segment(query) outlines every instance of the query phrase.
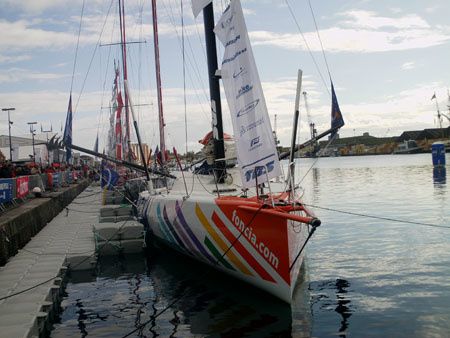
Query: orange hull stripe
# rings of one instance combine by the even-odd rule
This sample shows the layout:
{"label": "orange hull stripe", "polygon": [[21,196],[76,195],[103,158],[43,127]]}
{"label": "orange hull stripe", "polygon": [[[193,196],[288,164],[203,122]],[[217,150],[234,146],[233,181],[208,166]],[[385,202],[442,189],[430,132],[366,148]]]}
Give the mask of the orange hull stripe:
{"label": "orange hull stripe", "polygon": [[206,217],[197,203],[195,208],[196,214],[202,224],[207,231],[217,244],[222,250],[224,252],[228,251],[226,255],[235,266],[243,273],[248,275],[253,276],[253,275],[241,262],[231,250],[228,250],[229,246],[221,239],[217,232],[214,231],[214,230],[208,221]]}
{"label": "orange hull stripe", "polygon": [[[275,282],[275,281],[250,253],[247,250],[241,243],[240,241],[236,241],[236,237],[232,233],[226,226],[219,217],[216,212],[213,212],[212,219],[215,224],[222,233],[223,233],[230,243],[234,243],[233,247],[239,252],[239,253],[247,262],[258,274],[263,279],[271,282]],[[241,238],[243,237],[241,234]]]}

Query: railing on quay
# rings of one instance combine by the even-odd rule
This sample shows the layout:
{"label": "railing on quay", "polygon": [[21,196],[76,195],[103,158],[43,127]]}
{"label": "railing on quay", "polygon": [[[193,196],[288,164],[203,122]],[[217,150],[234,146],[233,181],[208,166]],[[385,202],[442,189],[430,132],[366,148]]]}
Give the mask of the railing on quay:
{"label": "railing on quay", "polygon": [[12,178],[0,178],[0,213],[2,213],[10,208],[22,203],[26,200],[34,197],[45,192],[58,191],[60,188],[69,186],[71,184],[76,182],[79,178],[83,177],[83,171],[79,170],[69,170],[60,172],[39,174],[24,176],[20,176]]}

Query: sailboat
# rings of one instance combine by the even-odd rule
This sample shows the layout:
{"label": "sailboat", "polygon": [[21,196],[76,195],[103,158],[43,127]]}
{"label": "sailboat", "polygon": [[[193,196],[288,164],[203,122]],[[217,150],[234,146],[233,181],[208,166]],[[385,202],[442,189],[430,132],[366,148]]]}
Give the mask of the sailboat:
{"label": "sailboat", "polygon": [[[299,71],[290,152],[278,154],[257,69],[254,59],[240,1],[232,0],[215,26],[212,0],[193,0],[193,7],[196,14],[203,10],[212,120],[211,136],[202,139],[212,146],[211,175],[201,175],[194,171],[180,167],[180,171],[169,172],[165,166],[164,121],[162,110],[161,82],[157,84],[158,90],[159,123],[161,132],[160,143],[162,168],[148,168],[145,160],[142,166],[130,160],[117,158],[74,145],[69,131],[63,141],[66,148],[81,151],[145,173],[148,189],[140,193],[137,203],[138,217],[144,225],[147,242],[157,241],[190,257],[263,290],[288,303],[292,301],[293,293],[303,261],[306,245],[321,222],[300,200],[295,182],[295,152],[316,143],[320,139],[328,135],[333,139],[344,123],[332,82],[331,128],[302,144],[296,144],[296,138],[301,88],[301,71]],[[220,79],[222,81],[231,116],[238,167],[228,168],[224,140],[220,91]],[[159,78],[159,54],[157,40],[156,1],[152,0],[156,66],[156,73]],[[219,70],[216,52],[216,35],[224,47],[224,55]],[[280,160],[289,158],[289,171],[286,179],[281,180],[282,172]],[[126,79],[124,79],[124,90],[126,106],[134,113]],[[137,123],[133,116],[137,140],[141,143]],[[71,123],[70,108],[67,119]]]}
{"label": "sailboat", "polygon": [[[268,292],[286,302],[290,303],[303,259],[305,245],[320,224],[320,220],[306,208],[297,196],[294,178],[294,152],[326,135],[333,135],[344,124],[333,88],[332,128],[302,145],[295,145],[295,132],[290,153],[278,155],[275,145],[262,89],[250,44],[240,1],[232,0],[215,27],[212,1],[194,1],[200,4],[204,16],[209,75],[214,146],[214,169],[212,175],[198,175],[190,171],[174,172],[173,185],[157,188],[157,176],[149,181],[149,189],[140,194],[138,202],[138,213],[146,229],[147,239],[156,240],[184,254]],[[238,168],[226,169],[219,84],[219,77],[223,83],[232,118]],[[281,173],[280,159],[290,157],[289,176],[287,181],[277,180]],[[218,67],[214,32],[224,46],[225,50],[220,71]],[[300,86],[300,80],[296,102],[297,117]],[[189,190],[188,182],[196,182]]]}

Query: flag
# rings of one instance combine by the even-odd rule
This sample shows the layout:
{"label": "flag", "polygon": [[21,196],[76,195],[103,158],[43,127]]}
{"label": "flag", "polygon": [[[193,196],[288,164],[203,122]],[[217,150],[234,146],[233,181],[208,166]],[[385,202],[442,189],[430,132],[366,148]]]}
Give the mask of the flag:
{"label": "flag", "polygon": [[116,158],[118,159],[122,159],[122,144],[123,140],[122,135],[122,114],[123,102],[120,90],[117,95],[117,100],[116,121],[115,129],[116,145]]}
{"label": "flag", "polygon": [[68,107],[65,126],[63,138],[64,143],[66,147],[66,162],[69,162],[70,158],[72,157],[71,148],[70,148],[72,144],[72,97],[70,93],[70,95]]}
{"label": "flag", "polygon": [[436,94],[434,93],[431,99],[431,100],[436,99]]}
{"label": "flag", "polygon": [[101,173],[101,186],[102,188],[106,188],[107,190],[111,190],[115,189],[112,187],[116,186],[119,180],[119,174],[115,171],[111,169],[107,168],[105,168]]}
{"label": "flag", "polygon": [[337,132],[337,129],[341,127],[345,124],[341,113],[337,99],[334,88],[333,82],[331,81],[332,98],[331,117],[331,128],[336,128],[336,130],[332,133],[330,137],[334,137]]}
{"label": "flag", "polygon": [[192,0],[192,8],[194,16],[195,17],[197,17],[200,12],[208,5],[213,1],[211,0]]}
{"label": "flag", "polygon": [[99,142],[98,138],[98,134],[97,134],[93,150],[98,153],[98,142]]}

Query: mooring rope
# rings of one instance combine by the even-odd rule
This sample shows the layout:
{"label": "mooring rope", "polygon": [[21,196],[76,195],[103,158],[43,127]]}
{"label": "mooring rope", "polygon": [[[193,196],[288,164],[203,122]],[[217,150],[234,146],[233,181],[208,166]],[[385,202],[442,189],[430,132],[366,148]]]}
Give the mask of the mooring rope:
{"label": "mooring rope", "polygon": [[450,226],[441,225],[437,224],[421,222],[411,221],[407,220],[397,219],[389,217],[378,216],[361,213],[354,212],[342,210],[326,207],[322,207],[317,205],[302,203],[304,205],[313,208],[335,212],[345,214],[362,217],[382,220],[395,222],[399,223],[419,225],[424,226],[441,228],[450,229]]}

